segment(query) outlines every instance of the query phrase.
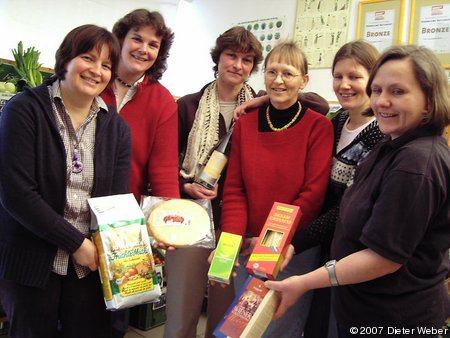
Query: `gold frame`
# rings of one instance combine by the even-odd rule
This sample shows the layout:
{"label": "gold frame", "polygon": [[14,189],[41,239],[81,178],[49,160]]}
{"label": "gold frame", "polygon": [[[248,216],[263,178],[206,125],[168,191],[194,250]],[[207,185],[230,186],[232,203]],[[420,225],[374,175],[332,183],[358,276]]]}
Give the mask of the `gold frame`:
{"label": "gold frame", "polygon": [[[418,29],[420,26],[420,12],[421,8],[426,6],[441,5],[450,5],[450,0],[411,0],[411,12],[410,17],[411,19],[409,37],[409,43],[412,44],[418,45]],[[441,62],[446,69],[450,69],[450,53],[437,53],[432,49],[435,54]]]}
{"label": "gold frame", "polygon": [[404,10],[405,6],[405,0],[364,0],[359,3],[358,8],[358,13],[357,28],[356,35],[357,39],[364,39],[363,34],[364,34],[365,20],[365,13],[373,11],[390,10],[394,9],[396,12],[394,20],[394,29],[392,41],[392,44],[401,44],[402,40],[403,30]]}

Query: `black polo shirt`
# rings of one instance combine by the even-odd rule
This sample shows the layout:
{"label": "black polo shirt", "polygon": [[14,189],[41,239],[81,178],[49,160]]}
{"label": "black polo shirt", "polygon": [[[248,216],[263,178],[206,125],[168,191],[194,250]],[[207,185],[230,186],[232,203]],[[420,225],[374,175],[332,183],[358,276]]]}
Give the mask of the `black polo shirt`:
{"label": "black polo shirt", "polygon": [[444,309],[448,302],[448,297],[443,285],[449,266],[448,250],[450,246],[450,152],[446,140],[428,128],[423,127],[392,140],[387,140],[379,144],[359,167],[353,185],[347,190],[342,199],[339,218],[332,246],[332,257],[338,259],[367,248],[386,258],[402,265],[400,269],[394,273],[368,282],[338,287],[336,291],[336,316],[339,324],[347,327],[365,325],[409,327],[426,326],[440,327],[447,316]]}

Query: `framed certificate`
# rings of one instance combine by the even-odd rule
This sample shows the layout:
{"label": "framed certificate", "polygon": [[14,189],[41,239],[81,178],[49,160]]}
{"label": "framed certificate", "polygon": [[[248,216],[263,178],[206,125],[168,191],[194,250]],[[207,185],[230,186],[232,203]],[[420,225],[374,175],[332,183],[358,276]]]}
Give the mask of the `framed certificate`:
{"label": "framed certificate", "polygon": [[388,47],[401,43],[404,7],[404,0],[366,0],[360,2],[358,7],[357,38],[364,40],[372,44],[381,52]]}
{"label": "framed certificate", "polygon": [[450,0],[412,0],[411,7],[411,26],[408,43],[427,47],[435,53],[445,68],[450,68]]}

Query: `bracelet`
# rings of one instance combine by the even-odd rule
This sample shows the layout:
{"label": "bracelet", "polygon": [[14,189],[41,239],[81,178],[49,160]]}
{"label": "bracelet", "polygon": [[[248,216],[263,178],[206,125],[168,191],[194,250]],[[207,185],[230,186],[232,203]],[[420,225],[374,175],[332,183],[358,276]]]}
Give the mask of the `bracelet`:
{"label": "bracelet", "polygon": [[339,284],[337,278],[335,269],[336,261],[337,260],[330,260],[325,264],[325,268],[327,269],[331,285],[332,286],[339,286]]}

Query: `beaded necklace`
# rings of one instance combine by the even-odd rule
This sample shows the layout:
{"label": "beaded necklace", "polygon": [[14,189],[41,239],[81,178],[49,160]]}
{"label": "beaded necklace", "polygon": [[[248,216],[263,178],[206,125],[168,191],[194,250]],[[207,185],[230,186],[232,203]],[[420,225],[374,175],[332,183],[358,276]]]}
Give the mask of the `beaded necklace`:
{"label": "beaded necklace", "polygon": [[124,81],[118,77],[116,77],[117,81],[123,85],[129,88],[130,88],[134,85],[133,84],[129,84]]}
{"label": "beaded necklace", "polygon": [[301,110],[302,107],[299,101],[297,101],[298,105],[298,110],[292,120],[285,125],[279,128],[275,127],[272,123],[270,119],[270,104],[266,109],[266,118],[269,126],[272,131],[280,131],[288,129],[297,119],[299,117]]}

